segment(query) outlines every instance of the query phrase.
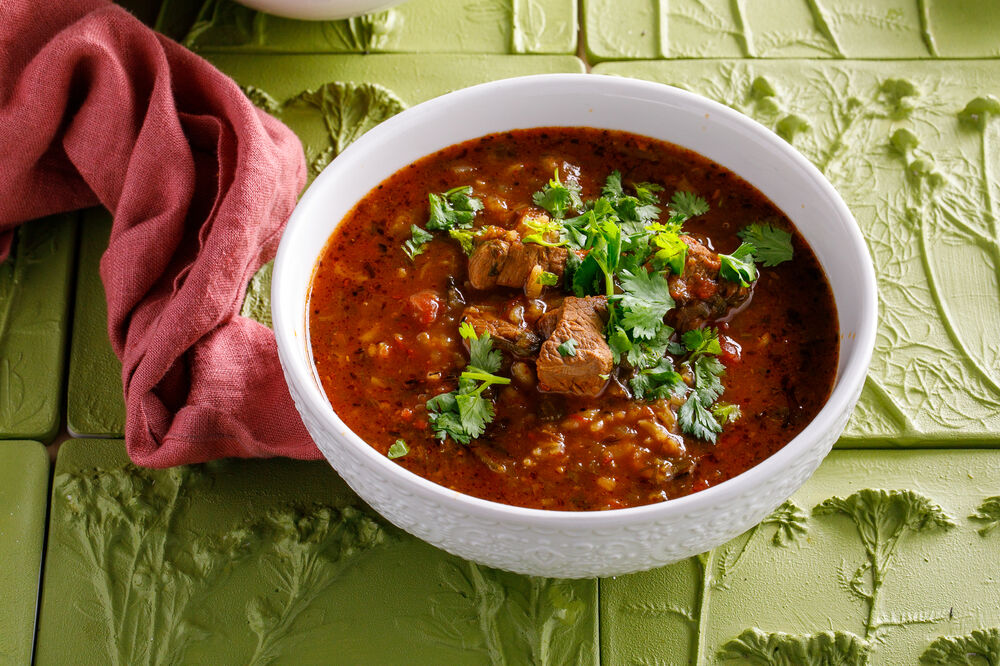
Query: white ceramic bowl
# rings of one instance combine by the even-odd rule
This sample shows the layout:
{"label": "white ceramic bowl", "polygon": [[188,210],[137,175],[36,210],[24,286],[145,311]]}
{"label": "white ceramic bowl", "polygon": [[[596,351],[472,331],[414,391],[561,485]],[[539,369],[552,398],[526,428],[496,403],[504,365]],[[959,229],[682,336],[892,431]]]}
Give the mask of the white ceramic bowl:
{"label": "white ceramic bowl", "polygon": [[[701,553],[733,538],[759,522],[807,481],[843,430],[862,389],[875,339],[877,295],[872,261],[855,221],[839,195],[813,165],[772,132],[737,112],[696,95],[660,84],[589,74],[562,74],[524,77],[488,83],[448,94],[411,108],[369,131],[331,163],[302,197],[282,237],[273,274],[272,309],[279,354],[293,398],[311,435],[335,469],[366,502],[399,527],[452,553],[488,565],[527,574],[558,577],[610,576],[655,567]],[[349,430],[332,409],[314,372],[305,313],[313,269],[331,233],[359,199],[399,168],[442,148],[492,132],[540,126],[584,126],[631,131],[687,147],[731,169],[759,189],[789,216],[815,251],[832,285],[839,317],[841,345],[838,375],[831,397],[813,422],[776,454],[735,478],[692,495],[648,506],[596,512],[561,512],[514,507],[471,497],[429,482],[387,459]]]}
{"label": "white ceramic bowl", "polygon": [[283,17],[305,20],[334,20],[354,17],[379,11],[401,3],[404,0],[236,0],[250,8]]}

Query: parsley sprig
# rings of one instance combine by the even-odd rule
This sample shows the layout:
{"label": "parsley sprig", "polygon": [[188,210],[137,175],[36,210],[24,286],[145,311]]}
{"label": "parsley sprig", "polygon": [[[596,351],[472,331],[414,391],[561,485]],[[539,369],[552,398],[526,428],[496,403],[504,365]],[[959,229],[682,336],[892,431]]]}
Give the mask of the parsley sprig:
{"label": "parsley sprig", "polygon": [[463,322],[459,329],[460,335],[470,342],[470,363],[460,376],[458,390],[439,395],[426,402],[430,424],[436,435],[442,441],[449,437],[459,444],[467,445],[474,439],[482,435],[486,426],[493,420],[495,413],[492,401],[482,396],[489,386],[510,384],[511,379],[492,374],[499,370],[502,362],[501,352],[493,348],[492,340],[488,332],[479,338],[469,322]]}

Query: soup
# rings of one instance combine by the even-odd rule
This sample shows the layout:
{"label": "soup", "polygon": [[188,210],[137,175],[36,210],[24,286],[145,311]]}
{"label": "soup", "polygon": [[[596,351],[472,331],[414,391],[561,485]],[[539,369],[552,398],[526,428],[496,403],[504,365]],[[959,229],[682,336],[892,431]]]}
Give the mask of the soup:
{"label": "soup", "polygon": [[513,505],[558,510],[598,510],[643,505],[689,494],[729,479],[778,451],[815,417],[831,392],[838,360],[838,326],[831,290],[813,253],[787,217],[753,187],[725,168],[678,146],[627,133],[589,128],[539,128],[489,135],[441,150],[399,171],[363,197],[333,234],[315,271],[309,305],[310,339],[317,371],[333,408],[347,425],[371,446],[420,476],[469,495]]}

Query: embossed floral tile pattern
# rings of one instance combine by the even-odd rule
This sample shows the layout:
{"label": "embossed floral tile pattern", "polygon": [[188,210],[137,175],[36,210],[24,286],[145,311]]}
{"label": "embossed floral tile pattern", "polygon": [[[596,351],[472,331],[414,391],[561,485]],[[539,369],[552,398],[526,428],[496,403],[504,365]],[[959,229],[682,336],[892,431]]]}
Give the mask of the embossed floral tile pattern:
{"label": "embossed floral tile pattern", "polygon": [[11,255],[0,266],[0,439],[30,439],[48,442],[55,436],[60,422],[63,372],[69,313],[70,283],[77,223],[75,215],[59,215],[23,225],[15,234]]}
{"label": "embossed floral tile pattern", "polygon": [[121,378],[121,364],[112,350],[107,331],[107,315],[105,294],[98,270],[100,258],[107,246],[111,227],[111,214],[101,208],[84,212],[80,232],[78,264],[67,392],[67,427],[74,436],[123,436],[125,411]]}
{"label": "embossed floral tile pattern", "polygon": [[0,588],[3,592],[3,601],[0,605],[0,664],[26,664],[30,662],[34,637],[35,617],[44,535],[48,488],[48,457],[43,447],[35,442],[18,441],[4,443],[0,448]]}
{"label": "embossed floral tile pattern", "polygon": [[838,62],[812,61],[692,61],[688,62],[603,64],[596,71],[656,80],[686,88],[732,106],[775,130],[817,165],[840,192],[858,220],[874,259],[880,298],[878,336],[869,379],[841,444],[856,446],[916,446],[997,445],[1000,441],[1000,234],[997,199],[1000,194],[1000,101],[981,96],[1000,87],[1000,70],[995,62],[975,61]]}
{"label": "embossed floral tile pattern", "polygon": [[838,451],[831,454],[808,483],[762,524],[714,551],[667,568],[601,581],[602,660],[605,665],[644,663],[779,663],[751,659],[769,653],[783,654],[789,663],[854,663],[891,664],[915,664],[937,638],[1000,628],[1000,588],[996,587],[1000,564],[1000,484],[1000,451]]}
{"label": "embossed floral tile pattern", "polygon": [[689,58],[984,58],[1000,56],[1000,4],[987,0],[584,0],[583,16],[587,52],[592,61],[636,59]]}
{"label": "embossed floral tile pattern", "polygon": [[37,655],[38,664],[267,663],[339,663],[476,664],[507,663],[597,664],[597,582],[530,578],[492,570],[459,560],[406,535],[363,506],[326,464],[282,460],[225,462],[166,470],[141,470],[129,465],[120,440],[72,440],[61,448],[55,472]]}
{"label": "embossed floral tile pattern", "polygon": [[432,53],[440,52],[506,54],[574,54],[577,49],[577,4],[575,0],[413,0],[380,12],[341,21],[301,21],[283,18],[255,11],[230,0],[166,0],[156,26],[195,51],[233,51],[247,53]]}

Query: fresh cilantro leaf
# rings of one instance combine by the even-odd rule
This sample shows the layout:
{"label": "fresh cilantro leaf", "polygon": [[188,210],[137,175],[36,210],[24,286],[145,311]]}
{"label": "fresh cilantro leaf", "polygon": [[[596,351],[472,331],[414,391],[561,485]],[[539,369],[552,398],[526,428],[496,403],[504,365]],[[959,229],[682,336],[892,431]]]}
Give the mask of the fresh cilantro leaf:
{"label": "fresh cilantro leaf", "polygon": [[[688,245],[681,239],[678,231],[665,228],[655,234],[652,238],[653,245],[658,249],[653,256],[654,267],[658,269],[669,268],[675,275],[682,275],[686,260]],[[664,225],[654,225],[659,227]]]}
{"label": "fresh cilantro leaf", "polygon": [[574,338],[570,337],[556,348],[561,357],[574,357],[577,355],[576,348],[578,343]]}
{"label": "fresh cilantro leaf", "polygon": [[654,193],[664,191],[664,187],[656,183],[644,182],[634,184],[633,186],[636,192],[636,196],[642,204],[646,205],[659,203],[659,197]]}
{"label": "fresh cilantro leaf", "polygon": [[428,230],[437,231],[443,231],[455,228],[468,229],[472,227],[474,218],[477,212],[483,209],[482,201],[471,196],[472,186],[463,186],[449,190],[442,194],[429,193],[430,214],[426,226]]}
{"label": "fresh cilantro leaf", "polygon": [[477,235],[476,231],[453,228],[448,231],[451,238],[459,242],[465,254],[471,256],[474,250],[474,240]]}
{"label": "fresh cilantro leaf", "polygon": [[553,272],[543,271],[535,278],[538,285],[545,286],[553,286],[557,284],[559,280],[559,276]]}
{"label": "fresh cilantro leaf", "polygon": [[676,370],[671,359],[662,357],[654,367],[645,369],[637,373],[629,382],[635,398],[649,401],[667,398],[673,395],[682,396],[688,388],[682,377]]}
{"label": "fresh cilantro leaf", "polygon": [[719,423],[723,426],[736,421],[742,417],[742,413],[739,405],[728,403],[718,402],[712,406],[710,411]]}
{"label": "fresh cilantro leaf", "polygon": [[411,225],[411,238],[403,243],[403,249],[412,262],[416,257],[424,252],[426,243],[433,239],[433,235],[416,225]]}
{"label": "fresh cilantro leaf", "polygon": [[708,213],[709,207],[706,201],[698,195],[691,192],[683,191],[676,191],[672,197],[670,206],[673,213],[687,219]]}
{"label": "fresh cilantro leaf", "polygon": [[558,220],[547,217],[543,219],[539,218],[525,217],[524,224],[535,232],[522,238],[522,243],[534,243],[549,247],[556,247],[566,245],[569,241],[565,239],[555,242],[548,240],[548,238],[551,234],[555,234],[557,238],[561,238],[563,225]]}
{"label": "fresh cilantro leaf", "polygon": [[620,171],[614,170],[607,176],[605,184],[601,191],[601,196],[614,200],[621,198],[625,196],[622,181],[622,177]]}
{"label": "fresh cilantro leaf", "polygon": [[694,392],[688,398],[678,411],[678,418],[682,431],[698,438],[714,444],[718,433],[722,432],[722,427],[711,413],[705,408],[698,394]]}
{"label": "fresh cilantro leaf", "polygon": [[602,275],[601,267],[597,261],[595,256],[588,254],[582,261],[572,274],[571,284],[573,293],[578,297],[603,293],[602,284],[599,279]]}
{"label": "fresh cilantro leaf", "polygon": [[468,445],[472,438],[462,426],[456,396],[456,391],[441,394],[427,401],[426,406],[428,412],[429,422],[437,437],[442,441],[449,437],[459,444]]}
{"label": "fresh cilantro leaf", "polygon": [[491,400],[484,399],[478,391],[471,393],[459,393],[456,397],[460,421],[465,432],[472,439],[477,438],[485,432],[486,425],[493,420],[494,410]]}
{"label": "fresh cilantro leaf", "polygon": [[494,350],[491,336],[487,332],[483,336],[478,337],[473,326],[464,320],[459,326],[459,333],[463,339],[470,340],[470,367],[478,369],[488,373],[493,373],[499,370],[502,362],[502,356],[500,350]]}
{"label": "fresh cilantro leaf", "polygon": [[703,405],[710,405],[724,393],[724,388],[721,382],[721,377],[725,372],[725,368],[719,360],[713,356],[701,355],[691,362],[695,378],[695,389],[701,399]]}
{"label": "fresh cilantro leaf", "polygon": [[671,327],[664,325],[651,340],[636,340],[628,352],[627,359],[630,365],[636,369],[650,368],[656,366],[664,356],[668,348],[673,331]]}
{"label": "fresh cilantro leaf", "polygon": [[743,287],[749,287],[750,283],[757,279],[757,272],[754,262],[755,246],[744,241],[733,254],[719,254],[720,264],[719,274],[726,279],[738,283]]}
{"label": "fresh cilantro leaf", "polygon": [[754,223],[749,225],[739,232],[738,236],[744,241],[753,245],[756,249],[754,255],[756,260],[767,267],[771,267],[793,258],[793,250],[790,233],[767,224]]}
{"label": "fresh cilantro leaf", "polygon": [[583,210],[583,204],[580,194],[580,185],[574,182],[568,182],[564,184],[560,181],[558,169],[556,169],[553,179],[540,190],[533,195],[533,202],[546,210],[554,217],[560,219],[564,217],[568,210]]}
{"label": "fresh cilantro leaf", "polygon": [[605,335],[609,346],[612,352],[613,358],[615,363],[620,363],[622,356],[630,352],[633,348],[633,344],[625,330],[616,325],[607,329]]}
{"label": "fresh cilantro leaf", "polygon": [[697,329],[686,332],[682,336],[682,341],[687,350],[691,352],[692,358],[705,354],[712,354],[717,355],[722,353],[717,330],[707,327],[702,329]]}
{"label": "fresh cilantro leaf", "polygon": [[394,459],[405,456],[409,453],[409,448],[406,442],[401,439],[397,439],[394,444],[392,444],[388,450],[387,455],[388,459]]}
{"label": "fresh cilantro leaf", "polygon": [[660,274],[640,270],[635,274],[625,271],[620,274],[619,281],[624,293],[616,297],[623,312],[622,323],[626,329],[631,329],[633,338],[640,339],[651,339],[664,326],[663,319],[666,314],[675,304],[670,292],[667,280]]}

